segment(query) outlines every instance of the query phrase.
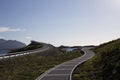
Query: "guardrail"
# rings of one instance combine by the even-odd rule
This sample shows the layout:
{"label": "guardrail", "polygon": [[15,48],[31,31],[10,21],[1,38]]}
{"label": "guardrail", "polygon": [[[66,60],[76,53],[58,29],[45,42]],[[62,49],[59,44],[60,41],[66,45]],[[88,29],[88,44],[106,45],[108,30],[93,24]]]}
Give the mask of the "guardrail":
{"label": "guardrail", "polygon": [[49,49],[49,45],[45,44],[42,45],[45,45],[41,48],[36,49],[27,51],[23,51],[19,52],[11,53],[3,55],[0,56],[0,59],[4,59],[16,57],[25,55],[35,53],[41,52],[45,51]]}

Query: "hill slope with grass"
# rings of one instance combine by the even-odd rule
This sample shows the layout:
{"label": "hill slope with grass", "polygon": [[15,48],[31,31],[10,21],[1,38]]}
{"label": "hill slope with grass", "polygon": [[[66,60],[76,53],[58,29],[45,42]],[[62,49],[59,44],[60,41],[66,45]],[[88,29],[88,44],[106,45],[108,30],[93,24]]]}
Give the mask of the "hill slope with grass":
{"label": "hill slope with grass", "polygon": [[[61,51],[57,48],[51,45],[51,48],[50,49],[45,51],[41,53],[31,54],[18,57],[14,58],[11,58],[0,60],[0,80],[34,80],[43,73],[53,67],[59,64],[69,60],[73,59],[77,57],[80,57],[82,54],[80,50],[79,51],[77,50],[78,51],[68,52],[63,52]],[[29,44],[32,46],[33,46],[33,44]],[[36,43],[35,46],[37,45]]]}
{"label": "hill slope with grass", "polygon": [[76,69],[73,74],[73,80],[120,80],[120,39],[116,39],[118,40],[114,40],[107,43],[102,44],[94,49],[93,51],[96,53],[95,57],[94,57],[81,65],[79,65]]}

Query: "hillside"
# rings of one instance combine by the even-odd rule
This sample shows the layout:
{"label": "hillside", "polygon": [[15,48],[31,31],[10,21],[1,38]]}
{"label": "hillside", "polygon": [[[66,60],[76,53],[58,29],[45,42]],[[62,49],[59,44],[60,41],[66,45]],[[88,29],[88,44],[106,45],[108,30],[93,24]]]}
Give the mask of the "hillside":
{"label": "hillside", "polygon": [[31,54],[15,58],[11,58],[2,60],[0,60],[0,80],[35,80],[36,78],[47,70],[59,64],[69,60],[73,59],[82,55],[83,54],[79,51],[81,50],[77,51],[79,50],[71,52],[64,52],[58,51],[55,47],[51,47],[53,48],[49,48],[51,49],[44,52],[42,53],[46,55],[45,56],[41,56],[41,53],[33,54]]}
{"label": "hillside", "polygon": [[107,43],[102,44],[94,49],[93,51],[96,53],[95,57],[91,59],[79,66],[78,66],[74,72],[73,76],[73,80],[120,80],[120,39],[116,39],[118,40],[114,40]]}

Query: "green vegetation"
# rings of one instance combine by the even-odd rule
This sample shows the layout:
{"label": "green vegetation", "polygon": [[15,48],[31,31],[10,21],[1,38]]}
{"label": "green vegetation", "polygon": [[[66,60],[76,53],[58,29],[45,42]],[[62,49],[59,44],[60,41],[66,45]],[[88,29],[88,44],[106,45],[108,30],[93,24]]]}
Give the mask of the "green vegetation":
{"label": "green vegetation", "polygon": [[76,69],[73,74],[73,80],[120,80],[120,39],[116,39],[118,40],[111,41],[107,43],[101,45],[95,48],[94,50],[96,54],[96,56],[86,62],[81,65],[79,65]]}
{"label": "green vegetation", "polygon": [[0,60],[0,80],[34,80],[40,75],[47,70],[61,63],[72,59],[78,57],[82,55],[80,52],[81,51],[75,51],[73,52],[60,52],[56,54],[53,55],[53,54],[50,56],[42,56],[38,53],[39,54],[32,54],[19,57],[15,58]]}

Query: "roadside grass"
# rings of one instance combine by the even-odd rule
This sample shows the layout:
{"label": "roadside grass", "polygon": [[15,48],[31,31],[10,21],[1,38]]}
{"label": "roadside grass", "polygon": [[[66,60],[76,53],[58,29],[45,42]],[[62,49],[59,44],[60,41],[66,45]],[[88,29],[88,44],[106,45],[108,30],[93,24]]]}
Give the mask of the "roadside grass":
{"label": "roadside grass", "polygon": [[77,67],[73,73],[72,80],[120,80],[120,39],[116,39],[118,40],[111,41],[107,43],[101,45],[97,47],[93,50],[96,54],[93,58],[85,62]]}
{"label": "roadside grass", "polygon": [[39,54],[31,54],[15,58],[6,59],[2,60],[0,60],[0,80],[34,80],[40,75],[49,69],[59,64],[72,59],[75,58],[79,57],[83,54],[79,51],[74,51],[72,52],[60,52],[55,55],[49,56],[42,56]]}

